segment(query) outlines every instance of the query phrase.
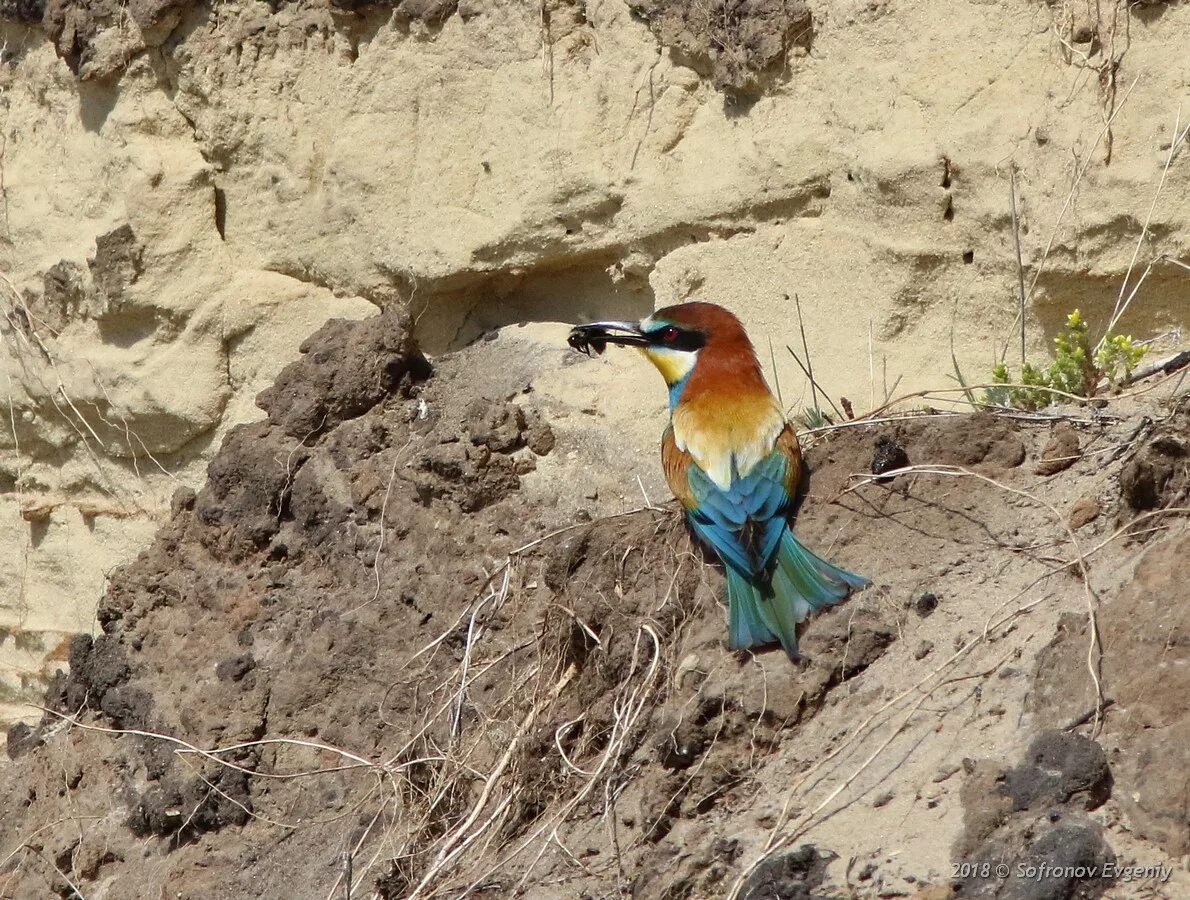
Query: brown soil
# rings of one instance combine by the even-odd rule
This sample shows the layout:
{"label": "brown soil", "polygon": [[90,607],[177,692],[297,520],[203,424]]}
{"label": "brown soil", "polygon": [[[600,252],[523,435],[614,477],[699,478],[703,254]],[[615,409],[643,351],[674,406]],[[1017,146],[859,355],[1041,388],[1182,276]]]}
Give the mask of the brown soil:
{"label": "brown soil", "polygon": [[[1188,435],[1178,415],[1143,433],[1132,422],[1078,415],[1080,459],[1047,479],[1032,471],[1050,437],[1045,428],[987,415],[921,418],[840,430],[808,451],[814,473],[798,530],[820,553],[875,578],[873,589],[808,623],[796,666],[778,652],[739,656],[726,651],[721,577],[692,544],[672,506],[592,521],[534,503],[523,480],[555,446],[546,411],[499,373],[479,374],[468,351],[442,359],[432,373],[396,312],[359,323],[329,322],[259,400],[269,417],[230,434],[199,493],[179,491],[172,519],[141,557],[115,574],[99,611],[103,634],[76,638],[41,725],[9,733],[11,764],[0,772],[0,895],[156,898],[459,896],[633,896],[642,898],[900,896],[931,884],[929,896],[1025,896],[1022,885],[955,880],[947,860],[974,862],[998,853],[1050,863],[1123,858],[1127,824],[1146,838],[1146,861],[1186,852],[1185,689],[1158,697],[1152,679],[1183,677],[1189,638],[1172,563],[1186,560],[1185,527],[1172,514],[1147,519],[1149,550],[1130,585],[1135,546],[1111,538],[1115,517],[1132,518],[1126,472]],[[1093,718],[1059,732],[1089,706],[1085,584],[1064,518],[1090,492],[1110,514],[1087,523],[1080,548],[1101,601],[1106,728],[1096,744]],[[854,476],[890,460],[933,469],[860,484]],[[1068,878],[1028,897],[1094,896],[1103,887]],[[1176,472],[1156,480],[1159,509],[1183,483]],[[1009,722],[1031,696],[1033,717]]]}
{"label": "brown soil", "polygon": [[809,7],[799,0],[633,0],[629,5],[636,16],[644,21],[679,64],[688,66],[707,78],[731,99],[754,99],[785,61],[791,47],[809,49],[813,40],[813,20]]}
{"label": "brown soil", "polygon": [[[1190,609],[1186,588],[1190,575],[1190,535],[1158,543],[1144,554],[1133,581],[1102,607],[1098,622],[1104,643],[1104,660],[1098,671],[1104,696],[1111,702],[1100,741],[1109,749],[1120,800],[1137,834],[1162,846],[1174,859],[1190,853],[1190,665]],[[1069,721],[1097,705],[1087,675],[1086,651],[1089,633],[1085,618],[1070,616],[1060,622],[1057,635],[1041,657],[1038,680],[1031,702],[1043,719],[1057,723]]]}

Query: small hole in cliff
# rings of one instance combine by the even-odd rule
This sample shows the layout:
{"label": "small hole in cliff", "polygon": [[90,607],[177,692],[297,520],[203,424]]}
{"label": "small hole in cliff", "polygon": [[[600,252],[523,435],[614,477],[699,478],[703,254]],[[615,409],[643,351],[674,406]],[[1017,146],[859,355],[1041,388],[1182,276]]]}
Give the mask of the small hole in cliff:
{"label": "small hole in cliff", "polygon": [[48,514],[43,518],[38,518],[30,521],[30,541],[32,548],[37,549],[41,545],[45,538],[50,524]]}
{"label": "small hole in cliff", "polygon": [[974,260],[974,250],[968,250],[963,253],[962,258],[964,264],[972,264]]}
{"label": "small hole in cliff", "polygon": [[943,215],[944,221],[953,221],[954,217],[953,200],[951,197],[947,197],[944,207]]}
{"label": "small hole in cliff", "polygon": [[215,187],[214,192],[215,218],[215,226],[222,241],[225,240],[226,205],[226,195],[222,188]]}
{"label": "small hole in cliff", "polygon": [[846,174],[846,178],[848,182],[854,182],[855,179],[853,174],[850,170]]}
{"label": "small hole in cliff", "polygon": [[942,157],[943,173],[941,184],[941,187],[948,188],[951,186],[952,176],[952,172],[950,160],[946,157]]}

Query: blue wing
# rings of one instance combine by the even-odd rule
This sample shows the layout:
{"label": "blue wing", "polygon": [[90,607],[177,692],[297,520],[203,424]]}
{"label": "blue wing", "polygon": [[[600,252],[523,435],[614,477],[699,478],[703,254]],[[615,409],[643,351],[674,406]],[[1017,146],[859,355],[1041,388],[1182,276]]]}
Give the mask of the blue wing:
{"label": "blue wing", "polygon": [[687,473],[689,490],[697,504],[688,510],[690,524],[699,537],[714,548],[724,562],[746,576],[758,577],[765,572],[787,526],[786,515],[792,502],[787,487],[789,458],[778,447],[745,476],[734,478],[727,490],[720,489],[696,464],[691,464]]}
{"label": "blue wing", "polygon": [[668,431],[663,447],[667,478],[685,507],[691,527],[702,541],[711,546],[726,566],[730,628],[729,645],[735,649],[746,649],[778,641],[792,660],[798,658],[797,626],[813,612],[839,602],[869,583],[867,579],[825,562],[799,543],[788,521],[801,458],[791,431],[789,442],[779,441],[773,451],[745,477],[735,477],[727,490],[720,489],[685,453],[678,452]]}

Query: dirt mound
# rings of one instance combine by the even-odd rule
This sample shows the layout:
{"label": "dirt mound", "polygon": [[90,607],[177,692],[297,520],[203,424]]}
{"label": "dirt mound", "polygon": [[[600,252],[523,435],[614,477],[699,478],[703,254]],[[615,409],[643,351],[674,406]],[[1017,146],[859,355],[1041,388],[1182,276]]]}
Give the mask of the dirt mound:
{"label": "dirt mound", "polygon": [[[534,397],[502,381],[480,379],[466,352],[429,365],[408,337],[408,322],[395,312],[359,323],[331,322],[303,345],[303,353],[258,400],[269,418],[234,430],[211,465],[206,487],[175,496],[174,514],[151,548],[114,576],[99,613],[103,634],[75,639],[68,674],[54,683],[40,727],[13,729],[0,790],[4,896],[90,895],[207,898],[347,895],[392,898],[457,893],[569,897],[618,890],[641,898],[818,896],[852,873],[834,869],[854,855],[828,827],[877,785],[898,787],[864,808],[864,819],[905,814],[900,801],[939,806],[959,765],[934,757],[941,773],[913,790],[906,776],[839,770],[887,725],[890,737],[961,748],[976,730],[1020,751],[1017,730],[1001,726],[1005,705],[1020,695],[1016,623],[1026,611],[994,611],[1042,580],[1072,610],[1083,600],[1081,584],[1050,560],[1067,545],[1060,518],[1078,490],[1028,503],[1030,489],[1059,490],[1022,464],[1047,438],[995,417],[933,416],[840,430],[807,453],[814,472],[799,529],[824,555],[877,578],[875,588],[808,623],[796,666],[778,652],[745,657],[726,651],[721,577],[690,541],[675,508],[648,508],[591,522],[534,503],[522,484],[557,441]],[[1020,843],[1018,793],[1029,815],[1074,796],[1099,796],[1100,784],[1011,776],[1008,811],[977,833]],[[878,857],[857,869],[875,894],[942,876],[936,865]],[[1099,830],[1052,832],[1052,859],[1108,857]],[[931,470],[857,482],[857,475],[892,457]],[[976,669],[933,684],[929,679],[967,661]],[[902,725],[883,719],[920,694]],[[1070,472],[1100,473],[1094,458],[1081,458]],[[825,822],[827,843],[799,838]],[[939,706],[927,721],[914,717],[927,698]],[[880,838],[866,831],[856,839],[878,854]],[[829,806],[853,782],[859,791],[838,808]],[[947,719],[947,709],[971,710],[968,722]]]}
{"label": "dirt mound", "polygon": [[1131,512],[1140,513],[1185,504],[1190,495],[1190,404],[1184,402],[1167,421],[1156,427],[1143,449],[1131,458],[1121,473],[1120,483],[1123,496]]}
{"label": "dirt mound", "polygon": [[970,764],[971,773],[963,787],[964,833],[955,849],[961,897],[1045,898],[1100,897],[1111,882],[1094,874],[1117,862],[1105,839],[1102,827],[1082,813],[1100,807],[1111,794],[1112,778],[1103,749],[1087,737],[1049,729],[1036,736],[1020,764],[1009,768],[989,760]]}
{"label": "dirt mound", "polygon": [[[783,725],[820,701],[828,687],[860,671],[896,637],[890,627],[867,615],[847,629],[836,620],[806,639],[816,656],[791,686],[802,700],[782,711],[746,709],[719,684],[702,691],[697,671],[680,672],[678,633],[700,625],[703,643],[719,650],[723,619],[701,563],[674,512],[653,510],[575,527],[523,549],[541,526],[518,495],[519,479],[554,442],[539,414],[509,401],[466,396],[465,379],[446,366],[433,378],[397,313],[358,323],[328,322],[258,401],[269,418],[234,430],[213,462],[202,492],[179,491],[172,520],[150,550],[116,576],[98,614],[106,633],[73,642],[70,674],[54,686],[47,705],[90,726],[127,733],[116,743],[103,732],[72,729],[61,742],[61,719],[50,715],[39,729],[14,728],[9,753],[26,761],[8,797],[38,795],[32,785],[62,763],[82,773],[67,793],[76,802],[115,797],[121,809],[101,832],[42,836],[37,850],[87,881],[117,879],[140,862],[134,839],[154,835],[171,851],[168,879],[184,880],[188,896],[226,896],[249,890],[265,864],[280,897],[294,880],[321,885],[343,851],[383,843],[404,849],[356,869],[353,879],[377,884],[383,896],[402,897],[460,847],[470,808],[485,785],[477,773],[497,768],[515,788],[495,809],[479,803],[501,845],[540,836],[545,812],[594,804],[631,767],[641,768],[633,829],[651,845],[662,841],[676,818],[705,814],[746,781],[747,757],[732,760],[743,737],[761,754],[775,751]],[[203,837],[226,829],[260,827],[265,846],[286,834],[285,852],[261,863],[238,852],[210,854]],[[22,880],[35,895],[47,882]],[[591,779],[576,791],[575,772]]]}
{"label": "dirt mound", "polygon": [[1086,712],[1104,703],[1101,741],[1110,748],[1113,772],[1119,784],[1118,799],[1134,832],[1161,845],[1175,859],[1190,851],[1190,604],[1185,603],[1186,585],[1190,577],[1190,537],[1184,536],[1155,544],[1144,555],[1131,582],[1104,604],[1097,620],[1103,646],[1103,664],[1098,674],[1102,688],[1102,701],[1087,675],[1088,626],[1085,618],[1070,616],[1061,621],[1056,637],[1041,655],[1036,687],[1030,702],[1041,719],[1057,724],[1087,718]]}

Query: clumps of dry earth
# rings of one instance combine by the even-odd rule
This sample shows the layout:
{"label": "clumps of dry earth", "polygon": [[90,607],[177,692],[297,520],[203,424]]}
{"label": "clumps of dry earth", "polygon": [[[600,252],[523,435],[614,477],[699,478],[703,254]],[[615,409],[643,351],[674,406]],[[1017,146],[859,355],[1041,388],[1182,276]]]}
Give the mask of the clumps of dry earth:
{"label": "clumps of dry earth", "polygon": [[[136,0],[126,3],[115,0],[1,0],[0,18],[39,25],[73,74],[85,79],[104,80],[120,76],[134,57],[148,50],[174,45],[185,38],[181,27],[186,14],[200,5],[193,0]],[[396,24],[405,28],[415,25],[435,29],[458,11],[458,0],[331,0],[330,7],[346,14],[380,9],[392,15]],[[285,4],[270,2],[267,8],[274,13],[284,5],[294,6],[296,17],[313,31],[326,26],[325,6],[313,3]]]}
{"label": "clumps of dry earth", "polygon": [[784,68],[789,52],[795,48],[805,52],[811,47],[814,35],[813,20],[809,7],[800,0],[642,0],[632,0],[630,7],[635,15],[647,23],[662,45],[667,48],[676,63],[692,68],[733,100],[755,98]]}
{"label": "clumps of dry earth", "polygon": [[[230,433],[198,494],[182,489],[154,545],[113,576],[99,610],[102,634],[77,637],[38,726],[13,728],[0,778],[0,894],[6,897],[419,897],[478,896],[700,898],[1100,896],[1106,884],[1080,877],[1041,881],[959,878],[957,865],[995,859],[1089,865],[1109,860],[1175,863],[1188,849],[1185,678],[1190,612],[1176,586],[1187,581],[1185,397],[1151,405],[1149,421],[1074,409],[1062,421],[934,414],[840,429],[817,441],[808,454],[814,473],[798,530],[820,552],[875,579],[875,588],[809,623],[796,666],[778,652],[739,656],[725,650],[721,576],[691,543],[674,508],[645,508],[594,521],[533,502],[523,487],[542,457],[559,451],[546,406],[498,373],[478,373],[468,350],[427,363],[397,311],[367,320],[327,323],[259,401],[268,418]],[[1174,896],[1175,881],[1129,883],[1142,896]],[[1066,517],[1089,501],[1100,511],[1072,531]],[[1097,609],[1100,641],[1092,646],[1087,609]]]}
{"label": "clumps of dry earth", "polygon": [[[784,71],[791,50],[809,51],[814,35],[813,17],[807,4],[798,0],[634,0],[629,6],[633,14],[646,23],[677,64],[691,67],[732,100],[754,99]],[[195,0],[137,0],[131,4],[108,0],[1,0],[0,18],[39,25],[73,73],[83,78],[103,80],[119,76],[136,55],[184,40],[180,27]],[[402,30],[431,34],[457,13],[466,21],[487,11],[483,0],[332,0],[329,5],[339,16],[368,16],[379,11]],[[552,41],[555,18],[562,33],[588,21],[585,4],[568,0],[551,0],[540,5],[544,41]],[[313,31],[325,28],[328,23],[320,4],[294,3],[295,13]],[[340,24],[349,31],[353,23],[348,18]],[[275,12],[282,4],[268,4]]]}

